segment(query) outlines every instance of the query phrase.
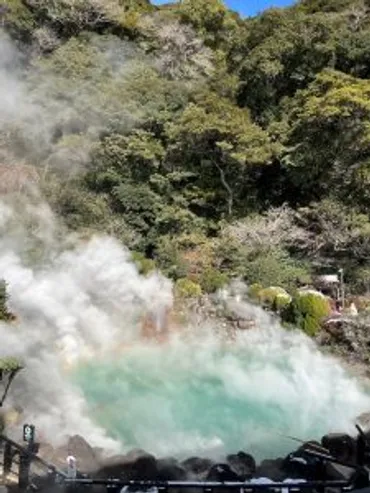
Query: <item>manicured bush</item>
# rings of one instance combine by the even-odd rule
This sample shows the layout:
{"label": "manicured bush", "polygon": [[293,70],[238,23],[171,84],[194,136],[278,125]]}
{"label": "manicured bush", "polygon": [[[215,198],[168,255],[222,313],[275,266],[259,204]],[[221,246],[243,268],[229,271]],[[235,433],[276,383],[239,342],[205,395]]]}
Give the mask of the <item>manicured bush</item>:
{"label": "manicured bush", "polygon": [[305,291],[297,292],[293,298],[292,302],[283,310],[282,315],[284,321],[294,324],[300,328],[310,336],[315,336],[319,330],[323,319],[330,314],[331,310],[329,300],[321,292],[313,291]]}

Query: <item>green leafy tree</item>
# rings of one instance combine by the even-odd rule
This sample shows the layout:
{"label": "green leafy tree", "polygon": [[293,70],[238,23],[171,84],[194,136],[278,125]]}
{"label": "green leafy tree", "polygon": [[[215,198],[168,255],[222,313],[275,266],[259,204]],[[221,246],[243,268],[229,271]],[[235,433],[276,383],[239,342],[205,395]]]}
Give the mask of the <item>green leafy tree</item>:
{"label": "green leafy tree", "polygon": [[201,35],[209,46],[216,47],[220,45],[225,37],[226,29],[235,28],[236,24],[231,18],[230,13],[225,6],[223,0],[185,0],[180,3],[179,10],[181,20],[186,23],[190,23]]}
{"label": "green leafy tree", "polygon": [[298,7],[307,13],[328,12],[339,12],[344,10],[348,8],[356,3],[360,3],[353,0],[299,0]]}
{"label": "green leafy tree", "polygon": [[307,89],[301,92],[289,102],[286,117],[288,128],[285,140],[287,154],[283,157],[289,179],[299,188],[302,200],[323,198],[327,194],[355,204],[367,205],[369,201],[368,187],[369,174],[370,130],[368,123],[370,115],[370,81],[360,80],[333,70],[324,70]]}
{"label": "green leafy tree", "polygon": [[[176,163],[179,168],[184,165],[199,176],[196,185],[206,193],[205,200],[212,214],[223,212],[230,216],[234,213],[234,206],[240,206],[245,200],[249,167],[265,165],[271,159],[272,149],[267,134],[260,128],[252,122],[248,111],[237,108],[227,99],[221,98],[216,93],[201,93],[194,102],[190,103],[178,120],[168,125],[167,132],[170,142],[168,159]],[[221,198],[225,205],[220,209],[216,207]]]}
{"label": "green leafy tree", "polygon": [[255,118],[265,124],[278,114],[279,104],[282,98],[293,96],[297,90],[305,88],[323,68],[334,65],[335,59],[335,44],[334,39],[338,24],[335,19],[323,16],[310,16],[272,9],[258,17],[250,29],[250,37],[247,41],[245,47],[246,55],[240,65],[239,71],[241,83],[239,94],[239,103],[250,108]]}

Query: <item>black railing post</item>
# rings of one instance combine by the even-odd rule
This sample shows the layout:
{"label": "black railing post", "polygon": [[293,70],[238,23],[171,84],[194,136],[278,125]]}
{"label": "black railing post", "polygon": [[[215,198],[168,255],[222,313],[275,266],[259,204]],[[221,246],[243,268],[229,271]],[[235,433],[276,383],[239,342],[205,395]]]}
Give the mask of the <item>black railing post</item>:
{"label": "black railing post", "polygon": [[3,482],[5,483],[7,479],[9,473],[11,472],[13,459],[13,452],[11,444],[9,442],[5,441],[4,447],[3,458]]}
{"label": "black railing post", "polygon": [[21,490],[26,490],[29,485],[29,480],[30,468],[32,460],[32,455],[34,451],[34,441],[35,429],[34,425],[25,424],[23,428],[23,439],[27,444],[27,448],[21,451],[20,450],[20,455],[18,485]]}
{"label": "black railing post", "polygon": [[23,451],[22,450],[19,454],[19,464],[18,485],[20,490],[25,490],[28,488],[29,484],[29,480],[30,460],[28,454]]}

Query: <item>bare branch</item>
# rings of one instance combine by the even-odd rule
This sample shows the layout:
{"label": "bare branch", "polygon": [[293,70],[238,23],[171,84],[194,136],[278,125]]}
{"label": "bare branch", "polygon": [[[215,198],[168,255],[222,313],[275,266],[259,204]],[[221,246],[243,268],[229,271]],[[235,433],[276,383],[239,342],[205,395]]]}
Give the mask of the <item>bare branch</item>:
{"label": "bare branch", "polygon": [[162,73],[167,76],[174,79],[192,79],[210,75],[213,70],[213,55],[211,50],[205,46],[203,42],[189,25],[182,24],[177,21],[166,22],[161,16],[152,16],[144,16],[139,22],[140,29],[149,36],[157,39],[159,45],[158,56],[158,66]]}

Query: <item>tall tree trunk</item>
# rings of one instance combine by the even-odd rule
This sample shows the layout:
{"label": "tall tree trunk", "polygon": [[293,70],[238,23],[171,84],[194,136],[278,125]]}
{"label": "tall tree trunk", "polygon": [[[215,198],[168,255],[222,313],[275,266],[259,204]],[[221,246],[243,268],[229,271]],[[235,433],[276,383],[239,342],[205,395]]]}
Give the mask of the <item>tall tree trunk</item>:
{"label": "tall tree trunk", "polygon": [[233,192],[226,180],[224,171],[215,161],[215,165],[219,171],[222,185],[223,185],[228,194],[227,204],[228,210],[228,215],[230,216],[232,215],[233,203]]}

